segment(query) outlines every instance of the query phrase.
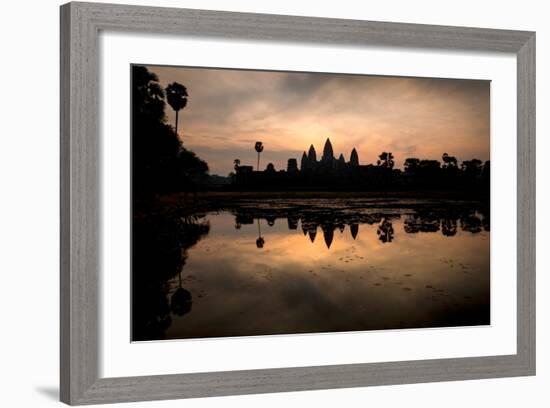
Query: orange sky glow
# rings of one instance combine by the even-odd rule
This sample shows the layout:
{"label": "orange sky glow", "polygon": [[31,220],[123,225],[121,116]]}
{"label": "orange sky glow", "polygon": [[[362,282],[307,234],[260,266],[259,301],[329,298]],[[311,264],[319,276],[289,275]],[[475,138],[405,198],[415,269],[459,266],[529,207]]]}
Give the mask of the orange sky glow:
{"label": "orange sky glow", "polygon": [[[296,158],[300,162],[301,154],[313,144],[320,158],[326,138],[330,138],[336,157],[342,152],[347,162],[353,147],[358,150],[360,164],[376,164],[377,156],[383,151],[391,151],[395,158],[396,168],[403,168],[403,161],[409,157],[440,160],[444,152],[457,157],[459,161],[475,158],[485,161],[490,157],[490,81],[369,76],[361,75],[304,73],[148,66],[149,70],[157,74],[162,87],[174,81],[186,85],[189,95],[187,107],[179,113],[178,133],[185,147],[192,150],[208,163],[211,174],[227,175],[233,168],[233,159],[240,159],[243,165],[255,165],[257,154],[254,148],[255,141],[262,141],[265,148],[262,154],[260,167],[264,168],[271,161],[277,170],[285,169],[288,158]],[[174,124],[175,112],[167,104],[166,111],[168,123]]]}

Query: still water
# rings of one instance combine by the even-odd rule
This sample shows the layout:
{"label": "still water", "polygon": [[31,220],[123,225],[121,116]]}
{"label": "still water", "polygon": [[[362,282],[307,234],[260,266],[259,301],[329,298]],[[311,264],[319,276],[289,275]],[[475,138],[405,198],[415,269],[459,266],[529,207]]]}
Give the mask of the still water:
{"label": "still water", "polygon": [[[422,206],[401,204],[397,208],[342,204],[331,208],[324,203],[278,206],[272,203],[247,203],[236,208],[210,211],[190,217],[171,216],[176,228],[161,226],[159,231],[137,231],[150,234],[143,241],[137,260],[148,257],[134,273],[133,340],[176,339],[236,336],[482,325],[490,324],[490,245],[489,216],[474,205]],[[162,236],[161,242],[150,243],[151,236]],[[157,273],[160,267],[169,272]],[[160,226],[157,220],[150,225]]]}

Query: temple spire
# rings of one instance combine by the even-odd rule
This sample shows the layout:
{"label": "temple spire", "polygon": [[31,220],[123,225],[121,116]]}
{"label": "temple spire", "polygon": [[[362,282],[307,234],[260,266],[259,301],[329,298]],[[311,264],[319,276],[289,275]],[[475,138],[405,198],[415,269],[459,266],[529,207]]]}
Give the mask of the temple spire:
{"label": "temple spire", "polygon": [[304,150],[301,160],[301,165],[300,167],[301,171],[305,171],[303,170],[307,169],[308,159],[306,152]]}
{"label": "temple spire", "polygon": [[353,239],[355,240],[358,234],[359,228],[359,224],[355,223],[351,224],[350,225],[350,231]]}
{"label": "temple spire", "polygon": [[334,226],[332,225],[323,225],[321,226],[323,233],[325,243],[328,249],[330,249],[330,247],[333,241],[334,235]]}
{"label": "temple spire", "polygon": [[311,163],[309,164],[314,163],[317,161],[316,157],[316,153],[315,149],[313,145],[311,145],[308,152],[308,161]]}
{"label": "temple spire", "polygon": [[333,148],[329,138],[328,137],[325,143],[323,151],[323,155],[321,161],[327,163],[331,163],[334,159],[334,157]]}
{"label": "temple spire", "polygon": [[355,148],[353,148],[353,149],[350,156],[350,164],[352,167],[356,167],[360,165],[359,164],[358,154]]}

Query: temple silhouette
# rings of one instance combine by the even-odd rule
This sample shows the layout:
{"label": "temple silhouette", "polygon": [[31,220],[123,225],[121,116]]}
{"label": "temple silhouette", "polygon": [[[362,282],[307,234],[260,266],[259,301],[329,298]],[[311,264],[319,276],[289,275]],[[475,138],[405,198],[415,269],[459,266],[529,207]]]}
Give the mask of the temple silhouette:
{"label": "temple silhouette", "polygon": [[[358,154],[355,148],[351,150],[350,159],[347,163],[342,153],[337,159],[334,157],[333,148],[329,138],[327,138],[323,150],[323,154],[320,161],[317,161],[315,147],[311,145],[307,154],[304,150],[301,161],[300,171],[305,172],[328,174],[360,167],[359,162]],[[287,172],[297,171],[296,163],[296,159],[289,159],[288,163]]]}
{"label": "temple silhouette", "polygon": [[236,174],[235,184],[240,187],[255,189],[267,189],[281,187],[288,189],[306,189],[323,187],[329,189],[340,188],[347,184],[357,186],[357,181],[366,174],[374,177],[373,181],[381,176],[382,170],[381,166],[367,165],[360,165],[357,149],[353,148],[347,161],[342,153],[336,158],[329,138],[327,137],[320,160],[317,159],[317,153],[314,146],[310,146],[308,152],[304,151],[300,161],[300,168],[296,158],[288,159],[286,170],[276,170],[272,163],[268,163],[265,170],[259,171],[248,165],[240,165],[235,167]]}
{"label": "temple silhouette", "polygon": [[464,161],[460,167],[455,157],[443,154],[442,161],[413,158],[405,159],[404,170],[394,168],[394,158],[391,152],[383,152],[379,155],[376,164],[361,164],[356,147],[351,150],[348,161],[341,152],[336,159],[331,141],[327,137],[321,158],[317,159],[317,153],[313,144],[302,154],[299,167],[297,158],[289,158],[286,169],[277,170],[272,163],[268,163],[264,170],[259,170],[259,156],[256,171],[252,165],[241,165],[240,160],[235,159],[235,172],[231,185],[238,190],[255,191],[261,190],[286,191],[363,191],[452,189],[457,190],[477,191],[488,193],[490,164],[476,159]]}

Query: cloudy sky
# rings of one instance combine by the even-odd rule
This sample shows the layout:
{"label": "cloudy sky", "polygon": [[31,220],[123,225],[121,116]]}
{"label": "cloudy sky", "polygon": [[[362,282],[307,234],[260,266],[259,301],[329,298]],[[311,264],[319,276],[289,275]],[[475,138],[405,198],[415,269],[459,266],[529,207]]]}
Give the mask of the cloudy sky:
{"label": "cloudy sky", "polygon": [[[179,114],[178,132],[185,146],[208,162],[212,174],[227,175],[233,168],[233,160],[237,158],[244,164],[256,165],[255,141],[262,141],[265,147],[261,160],[261,169],[271,161],[277,169],[285,168],[288,158],[300,159],[303,151],[313,144],[319,157],[327,137],[331,139],[336,157],[342,152],[347,162],[353,146],[358,150],[360,164],[375,163],[381,151],[392,151],[395,157],[396,167],[401,168],[406,157],[440,159],[445,151],[460,161],[475,158],[488,161],[490,144],[490,85],[488,81],[389,77],[356,75],[278,72],[149,66],[149,70],[156,73],[162,86],[175,81],[187,86],[189,96],[188,106]],[[174,123],[175,113],[167,106],[167,116],[170,123]]]}

